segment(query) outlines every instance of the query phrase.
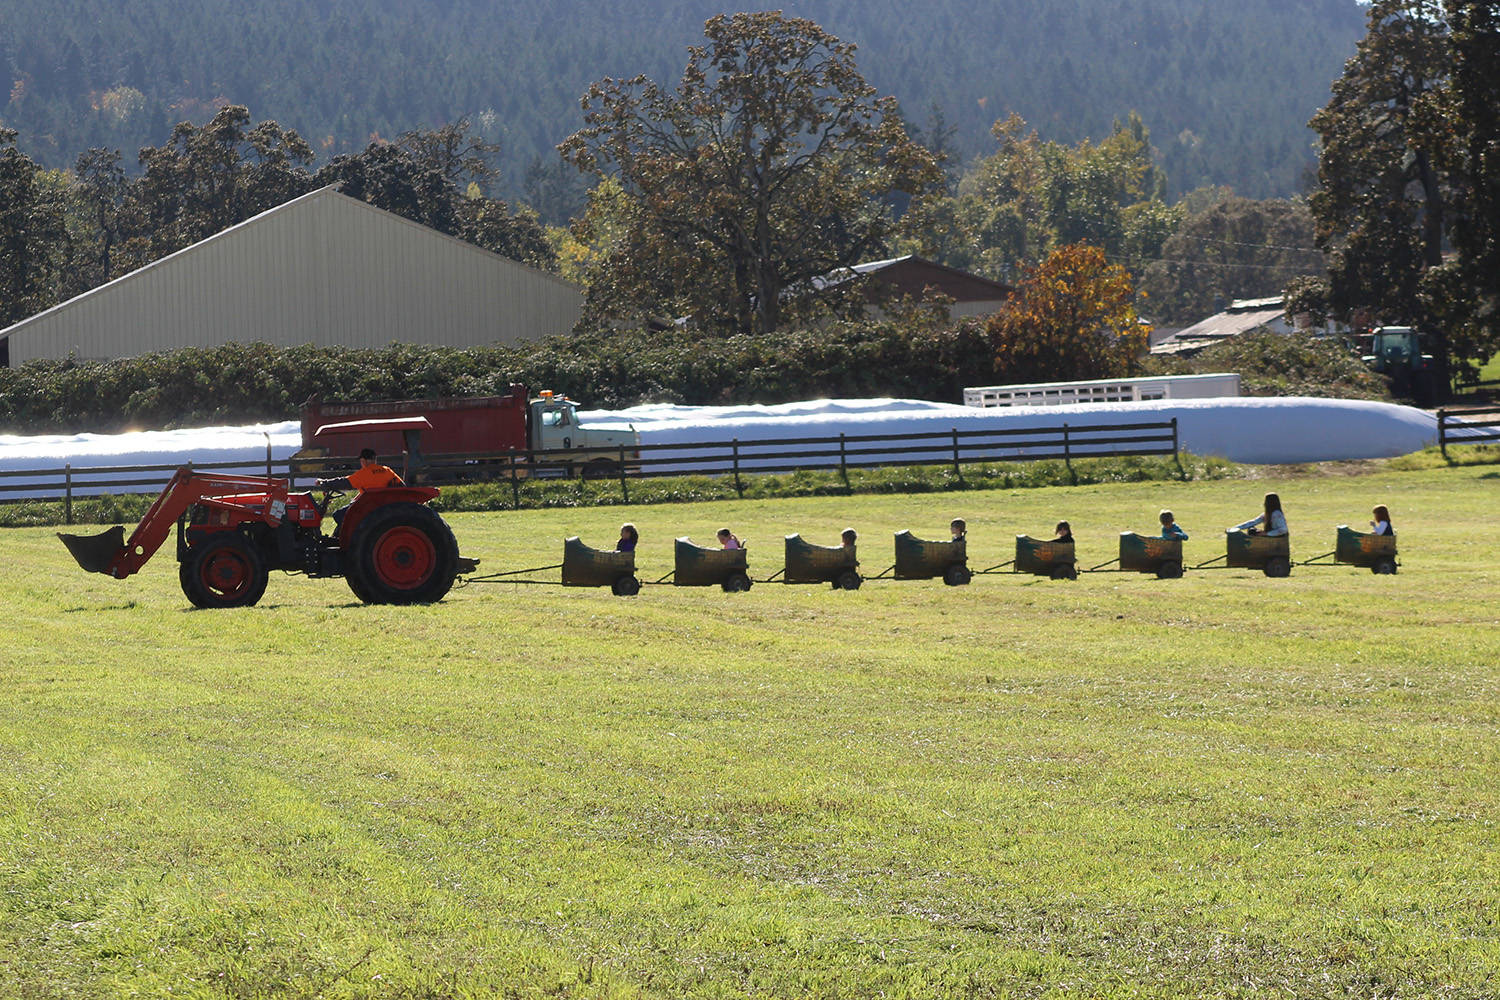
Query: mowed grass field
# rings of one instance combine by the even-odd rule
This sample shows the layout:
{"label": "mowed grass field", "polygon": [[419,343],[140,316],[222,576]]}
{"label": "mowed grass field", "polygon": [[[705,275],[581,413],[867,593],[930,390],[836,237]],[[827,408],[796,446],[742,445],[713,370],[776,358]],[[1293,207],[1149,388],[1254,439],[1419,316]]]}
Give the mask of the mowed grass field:
{"label": "mowed grass field", "polygon": [[670,573],[675,534],[708,543],[721,523],[748,539],[757,578],[781,568],[783,533],[831,543],[846,524],[858,529],[867,574],[891,564],[893,530],[941,538],[951,516],[968,518],[973,567],[1009,560],[1016,532],[1043,535],[1060,516],[1072,520],[1085,567],[1113,557],[1120,529],[1150,530],[1168,504],[1191,533],[1190,563],[1222,553],[1222,527],[1255,514],[1265,488],[1281,490],[1297,559],[1332,549],[1335,524],[1364,525],[1373,502],[1389,503],[1401,537],[1401,573],[1298,567],[1282,581],[1248,571],[1191,571],[1181,581],[1106,572],[1071,581],[980,575],[969,587],[873,580],[856,592],[762,583],[746,594],[648,585],[637,599],[559,587],[472,585],[427,608],[360,607],[342,582],[274,575],[261,607],[194,612],[181,595],[170,550],[126,582],[79,572],[50,530],[0,533],[5,639],[0,665],[0,997],[389,997],[1495,997],[1500,989],[1500,472],[1475,467],[1220,482],[449,516],[463,548],[489,570],[559,563],[566,534],[608,547],[625,516],[640,526],[642,578]]}

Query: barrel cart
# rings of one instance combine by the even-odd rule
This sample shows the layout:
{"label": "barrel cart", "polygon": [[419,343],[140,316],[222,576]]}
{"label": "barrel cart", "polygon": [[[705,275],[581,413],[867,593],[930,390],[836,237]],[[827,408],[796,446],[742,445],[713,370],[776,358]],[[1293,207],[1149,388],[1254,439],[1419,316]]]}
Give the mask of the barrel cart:
{"label": "barrel cart", "polygon": [[891,569],[871,579],[884,578],[888,572],[896,580],[911,580],[941,578],[947,586],[968,585],[973,575],[967,566],[966,540],[962,537],[948,540],[932,541],[917,538],[907,529],[894,535],[895,562]]}
{"label": "barrel cart", "polygon": [[785,535],[785,567],[765,582],[773,582],[779,577],[786,584],[831,583],[834,589],[858,590],[864,579],[859,573],[855,546],[820,546],[805,541],[800,534]]}
{"label": "barrel cart", "polygon": [[686,537],[680,537],[675,540],[675,561],[672,582],[676,586],[720,586],[725,592],[744,592],[750,589],[752,582],[748,574],[747,549],[743,547],[732,549],[699,546]]}
{"label": "barrel cart", "polygon": [[1017,535],[1016,540],[1016,553],[1013,565],[1015,572],[1048,577],[1055,580],[1077,580],[1078,572],[1074,542],[1036,539],[1026,535]]}
{"label": "barrel cart", "polygon": [[1290,556],[1289,535],[1269,536],[1262,534],[1253,534],[1237,529],[1228,529],[1226,533],[1226,554],[1191,568],[1196,569],[1225,568],[1243,568],[1260,570],[1268,577],[1284,578],[1290,575],[1292,565]]}
{"label": "barrel cart", "polygon": [[1381,535],[1356,531],[1345,525],[1338,525],[1335,550],[1304,561],[1299,565],[1326,566],[1341,564],[1369,568],[1373,574],[1384,575],[1396,574],[1398,567],[1396,538],[1395,534]]}
{"label": "barrel cart", "polygon": [[609,586],[614,594],[621,596],[633,596],[639,592],[640,582],[635,573],[635,553],[594,549],[584,544],[579,537],[575,536],[565,540],[562,585],[585,587]]}
{"label": "barrel cart", "polygon": [[1142,535],[1129,531],[1119,533],[1119,554],[1117,558],[1090,568],[1086,572],[1106,571],[1110,566],[1116,566],[1117,571],[1155,574],[1160,579],[1170,579],[1181,578],[1183,571],[1182,540]]}
{"label": "barrel cart", "polygon": [[554,584],[553,580],[529,579],[527,575],[561,569],[561,585],[572,587],[609,587],[616,596],[635,596],[639,591],[642,583],[636,576],[635,553],[595,549],[584,544],[578,536],[565,539],[563,563],[494,573],[464,579],[464,585],[479,583]]}

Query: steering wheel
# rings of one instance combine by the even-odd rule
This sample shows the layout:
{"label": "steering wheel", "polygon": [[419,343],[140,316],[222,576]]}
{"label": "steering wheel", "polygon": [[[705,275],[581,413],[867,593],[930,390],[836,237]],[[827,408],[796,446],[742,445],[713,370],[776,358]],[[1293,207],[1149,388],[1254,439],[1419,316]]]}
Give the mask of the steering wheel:
{"label": "steering wheel", "polygon": [[324,489],[322,502],[320,504],[315,501],[315,505],[318,511],[320,520],[326,516],[328,508],[333,499],[345,496],[344,491],[335,489]]}

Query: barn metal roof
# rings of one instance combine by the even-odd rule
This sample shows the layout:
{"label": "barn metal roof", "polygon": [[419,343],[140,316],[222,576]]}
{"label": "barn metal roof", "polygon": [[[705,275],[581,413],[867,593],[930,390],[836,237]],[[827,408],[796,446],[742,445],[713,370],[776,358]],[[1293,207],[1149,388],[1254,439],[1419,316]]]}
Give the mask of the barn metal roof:
{"label": "barn metal roof", "polygon": [[185,347],[259,341],[277,345],[378,347],[397,342],[463,347],[512,342],[571,330],[582,310],[582,290],[557,276],[492,253],[325,187],[290,201],[1,331],[13,365],[37,358],[114,358]]}

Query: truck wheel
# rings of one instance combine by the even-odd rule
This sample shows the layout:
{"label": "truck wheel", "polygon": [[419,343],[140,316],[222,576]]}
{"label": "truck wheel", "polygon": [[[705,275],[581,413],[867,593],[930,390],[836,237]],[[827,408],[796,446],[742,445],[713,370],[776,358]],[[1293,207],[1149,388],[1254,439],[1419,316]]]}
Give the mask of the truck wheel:
{"label": "truck wheel", "polygon": [[259,553],[247,540],[236,534],[223,534],[203,541],[189,549],[187,556],[179,565],[179,580],[184,593],[194,606],[201,608],[220,608],[252,606],[263,596],[268,581],[268,572]]}
{"label": "truck wheel", "polygon": [[959,586],[968,585],[973,575],[964,565],[953,565],[946,568],[943,575],[943,582],[948,586]]}
{"label": "truck wheel", "polygon": [[614,581],[611,587],[613,594],[617,596],[635,596],[640,591],[640,581],[635,576],[627,574],[621,576]]}
{"label": "truck wheel", "polygon": [[845,570],[839,574],[833,582],[834,589],[849,590],[851,591],[859,589],[863,581],[859,573],[853,570]]}
{"label": "truck wheel", "polygon": [[735,571],[725,578],[721,585],[724,591],[734,593],[748,591],[753,584],[746,573]]}
{"label": "truck wheel", "polygon": [[357,596],[361,587],[368,592],[367,601],[371,603],[398,604],[438,602],[451,588],[457,572],[458,548],[451,530],[436,512],[417,503],[390,503],[371,512],[360,522],[351,545],[352,572],[346,573]]}

